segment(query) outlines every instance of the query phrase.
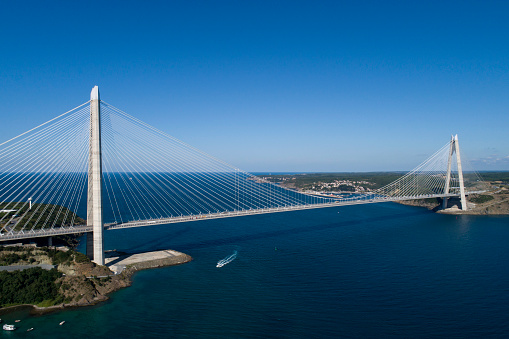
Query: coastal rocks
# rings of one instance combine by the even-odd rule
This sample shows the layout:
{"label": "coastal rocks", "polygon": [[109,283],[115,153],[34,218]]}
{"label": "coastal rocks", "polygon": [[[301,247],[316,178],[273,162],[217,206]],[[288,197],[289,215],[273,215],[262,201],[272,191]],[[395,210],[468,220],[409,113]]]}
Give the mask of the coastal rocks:
{"label": "coastal rocks", "polygon": [[[177,265],[191,261],[192,257],[183,253],[171,250],[160,251],[132,254],[122,254],[121,256],[109,258],[107,261],[117,263],[109,268],[106,266],[99,266],[91,262],[76,264],[74,266],[75,275],[62,277],[60,281],[60,292],[65,295],[66,301],[63,306],[67,307],[92,305],[107,300],[110,294],[122,288],[130,286],[132,282],[131,277],[137,271],[147,269]],[[115,275],[112,270],[120,273]],[[119,267],[122,267],[121,273]]]}
{"label": "coastal rocks", "polygon": [[438,211],[443,201],[439,198],[434,198],[430,199],[419,199],[413,200],[399,201],[397,202],[403,205],[422,207],[426,208],[433,211]]}
{"label": "coastal rocks", "polygon": [[9,265],[28,263],[50,262],[54,264],[62,275],[57,274],[52,283],[57,285],[59,295],[46,299],[43,303],[35,302],[40,306],[26,304],[1,308],[3,312],[13,311],[21,307],[32,307],[32,313],[42,314],[69,307],[93,305],[108,299],[111,293],[131,285],[131,277],[137,271],[141,270],[182,264],[191,261],[191,257],[183,253],[171,250],[166,250],[132,254],[124,253],[116,253],[107,259],[107,266],[97,265],[89,260],[86,256],[78,252],[44,248],[16,247],[1,252],[5,261],[12,257],[13,262],[9,261]]}
{"label": "coastal rocks", "polygon": [[452,199],[449,203],[447,209],[441,209],[441,199],[424,199],[403,201],[397,202],[401,204],[412,206],[423,207],[438,213],[460,215],[509,215],[509,194],[503,192],[496,194],[492,194],[493,199],[485,202],[475,203],[467,201],[468,210],[464,211],[459,208],[459,202]]}

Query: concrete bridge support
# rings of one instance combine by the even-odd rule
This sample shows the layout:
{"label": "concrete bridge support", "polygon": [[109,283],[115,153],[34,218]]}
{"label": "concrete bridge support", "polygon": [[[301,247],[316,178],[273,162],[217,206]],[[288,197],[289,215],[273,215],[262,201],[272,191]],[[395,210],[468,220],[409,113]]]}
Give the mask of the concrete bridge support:
{"label": "concrete bridge support", "polygon": [[100,102],[98,86],[94,86],[91,93],[90,110],[90,118],[89,165],[88,172],[88,188],[87,211],[87,225],[93,227],[93,236],[87,235],[87,255],[91,256],[90,249],[90,242],[93,242],[93,261],[99,265],[104,265],[103,237],[104,227],[103,222],[102,199],[102,170],[101,147],[101,131],[100,108]]}
{"label": "concrete bridge support", "polygon": [[94,245],[93,232],[88,232],[85,234],[86,244],[86,253],[88,257],[92,260],[94,259]]}
{"label": "concrete bridge support", "polygon": [[[454,153],[456,153],[456,158],[458,174],[458,179],[459,183],[460,193],[461,209],[465,211],[467,210],[467,208],[465,192],[463,175],[461,161],[459,146],[458,136],[456,135],[451,137],[450,147],[445,185],[444,194],[448,194],[450,190],[450,186],[451,172],[452,162]],[[442,208],[443,209],[447,208],[448,197],[444,197],[443,201]]]}

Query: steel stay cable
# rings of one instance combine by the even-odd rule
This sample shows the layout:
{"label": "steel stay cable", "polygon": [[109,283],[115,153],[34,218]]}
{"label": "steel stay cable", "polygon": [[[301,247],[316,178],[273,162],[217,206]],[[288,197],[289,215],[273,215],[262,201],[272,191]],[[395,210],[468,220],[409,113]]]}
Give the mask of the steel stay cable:
{"label": "steel stay cable", "polygon": [[[44,176],[39,175],[38,179],[32,180],[35,176],[36,178],[36,173],[34,173],[30,178],[28,183],[26,184],[34,187],[38,187],[36,186],[43,181],[43,185],[47,180],[44,179]],[[23,190],[23,185],[17,185],[17,189],[14,190],[6,199],[10,199],[11,196],[18,191],[20,191],[20,193],[13,198],[16,200],[20,197],[18,196],[23,193],[24,189]],[[35,172],[40,173],[45,173],[39,169]],[[19,206],[19,201],[17,204],[12,208],[17,208],[18,204]],[[49,167],[49,162],[47,162],[44,164]],[[57,154],[53,153],[53,157],[57,156],[55,155]],[[30,170],[34,170],[33,166]],[[26,202],[22,207],[26,206]],[[60,162],[62,162],[62,159],[60,159]],[[6,228],[4,226],[2,229]],[[58,160],[57,163],[58,165]],[[46,160],[47,161],[47,157]]]}
{"label": "steel stay cable", "polygon": [[235,168],[236,169],[240,172],[245,172],[243,173],[250,174],[228,164],[201,151],[163,132],[135,118],[113,106],[108,104],[103,101],[100,101],[104,104],[111,109],[123,115],[132,120],[137,122],[142,125],[143,125],[147,128],[152,130],[159,134],[160,134],[180,144],[185,146],[187,148],[192,149],[208,158],[210,158],[231,168]]}
{"label": "steel stay cable", "polygon": [[[134,211],[134,214],[131,212],[130,212],[133,216],[136,215],[137,215],[139,221],[141,219],[137,209],[135,209],[135,206],[140,204],[136,200],[136,196],[132,193],[131,188],[129,185],[127,185],[125,178],[122,176],[120,176],[120,178],[124,183],[124,185],[130,193],[130,197],[135,200],[135,203],[133,203],[129,200],[128,200],[132,205],[132,211]],[[131,211],[131,208],[129,206],[130,211]]]}
{"label": "steel stay cable", "polygon": [[[33,134],[29,135],[13,144],[5,148],[0,151],[0,161],[4,157],[20,151],[24,151],[26,149],[26,145],[29,145],[37,142],[41,139],[46,140],[48,135],[59,135],[58,131],[66,130],[68,126],[72,126],[74,121],[79,121],[84,111],[79,111],[62,120],[58,121],[53,124],[48,126],[44,129]],[[4,162],[6,161],[2,162],[2,166],[6,163]]]}
{"label": "steel stay cable", "polygon": [[[173,211],[173,213],[178,213],[176,212],[178,211],[174,209],[174,207],[170,206],[172,205],[168,203],[170,202],[166,200],[167,202],[167,206],[168,204]],[[157,190],[155,190],[156,194],[160,195],[159,191]],[[167,210],[167,213],[168,211],[171,216],[172,212],[169,210]],[[160,206],[164,209],[165,209],[164,205],[159,204],[161,205]],[[145,176],[142,176],[144,181],[145,180],[146,180]],[[132,173],[139,172],[137,171],[133,172],[130,173]],[[163,198],[165,197],[161,196],[162,199],[165,199]],[[156,199],[155,199],[156,201],[158,200]],[[147,191],[149,191],[148,189]]]}
{"label": "steel stay cable", "polygon": [[[55,202],[57,205],[61,205],[55,219],[57,220],[63,207],[68,204],[66,202],[70,192],[76,193],[73,188],[71,191],[71,187],[75,187],[75,180],[79,177],[79,173],[78,169],[83,166],[84,155],[86,154],[88,142],[87,138],[81,138],[82,142],[79,148],[81,152],[81,155],[79,154],[71,159],[75,161],[75,166],[68,172],[67,176],[70,176],[69,181],[64,184],[65,181],[61,181],[60,186],[61,187],[63,183],[64,185],[62,192],[65,192],[65,200],[61,200],[61,196],[63,193],[61,193],[59,197]],[[45,227],[47,223],[51,218],[52,213],[56,207],[55,203],[42,228]],[[76,161],[81,159],[83,161]],[[50,228],[53,229],[54,225]],[[71,164],[70,160],[68,164]],[[72,185],[69,187],[67,186]]]}
{"label": "steel stay cable", "polygon": [[116,153],[116,158],[118,158],[118,147],[113,147],[111,148],[116,150],[115,155]]}
{"label": "steel stay cable", "polygon": [[[66,183],[62,189],[62,192],[66,192],[64,198],[60,197],[55,201],[60,207],[56,215],[55,220],[59,220],[58,219],[63,208],[66,207],[66,211],[62,221],[64,224],[68,214],[69,210],[70,212],[67,202],[68,197],[71,196],[71,197],[77,194],[76,188],[76,184],[79,182],[82,172],[77,170],[82,167],[86,160],[85,156],[88,149],[87,145],[89,140],[85,140],[85,141],[81,147],[82,148],[80,157],[76,157],[76,164],[73,171],[68,172],[73,174],[71,174],[69,182]],[[54,205],[53,209],[48,216],[43,226],[43,229],[49,220],[56,206]],[[51,228],[52,230],[54,227],[54,223]],[[65,225],[61,225],[62,228]],[[73,193],[70,195],[71,191]]]}
{"label": "steel stay cable", "polygon": [[[41,193],[42,197],[41,201],[45,201],[49,192],[45,193],[47,189],[49,189],[51,185],[56,178],[56,175],[53,175],[53,178],[47,186]],[[32,219],[34,214],[39,210],[40,206],[39,204],[35,211],[31,216],[26,222],[22,228],[22,232],[24,230],[28,222]],[[58,166],[58,163],[67,163],[67,164],[63,169],[67,170],[70,165],[70,164],[63,159],[61,157],[57,163]],[[52,177],[50,176],[40,185],[44,186],[47,181],[47,180]],[[35,192],[36,194],[40,189],[40,188]],[[25,203],[22,208],[27,205]],[[58,172],[52,172],[55,173],[60,173]],[[43,212],[46,210],[45,208]],[[22,220],[23,218],[19,219]],[[78,126],[75,127],[78,128]],[[70,131],[73,132],[75,131]]]}
{"label": "steel stay cable", "polygon": [[43,126],[59,118],[64,116],[69,113],[89,103],[91,101],[88,101],[84,103],[60,115],[44,123],[25,132],[2,143],[0,143],[0,146],[2,146],[7,143],[14,140]]}
{"label": "steel stay cable", "polygon": [[[129,174],[130,173],[137,173],[142,171],[130,170]],[[119,147],[113,147],[117,150],[116,154],[117,152],[117,154],[116,158],[119,159],[118,154],[118,152]],[[140,176],[144,179],[142,180],[146,180],[145,176]],[[166,211],[171,213],[170,214],[172,213],[169,211],[168,210]],[[173,211],[176,212],[176,210]]]}
{"label": "steel stay cable", "polygon": [[[38,146],[34,144],[31,148],[25,148],[24,152],[29,152],[31,149],[36,148],[37,155],[36,159],[40,162],[47,163],[48,158],[45,158],[47,154],[53,154],[54,150],[46,146],[48,146],[45,142],[43,147]],[[17,168],[23,168],[34,156],[24,155],[26,153],[21,153],[20,157],[23,156],[23,160],[21,162],[14,159],[13,161],[16,162]],[[17,183],[6,182],[7,186],[16,186]],[[33,166],[28,168],[27,172],[31,172],[34,168]],[[53,147],[59,147],[59,145],[55,142]],[[55,141],[55,138],[50,138],[54,141]],[[0,189],[0,193],[1,191],[4,189]],[[4,167],[6,164],[4,162]],[[17,179],[12,179],[15,180]]]}
{"label": "steel stay cable", "polygon": [[[135,144],[133,144],[128,147],[127,148],[129,149],[139,147],[139,145]],[[159,159],[156,159],[156,161],[159,161]],[[178,171],[181,173],[182,173],[182,171]],[[202,178],[199,179],[202,180]]]}
{"label": "steel stay cable", "polygon": [[[52,189],[54,188],[53,182],[58,178],[58,173],[67,173],[64,178],[68,176],[71,171],[68,171],[73,164],[66,162],[67,165],[64,167],[62,172],[55,172],[51,181],[47,186],[47,188],[42,192],[47,192],[42,196],[41,201],[47,201],[44,208],[38,217],[31,230],[32,230],[36,227],[46,211],[49,207],[50,204],[52,204],[53,198],[58,191],[62,184],[62,181],[58,182],[57,181],[58,185],[56,189]],[[21,231],[24,230],[28,222],[30,222],[39,209],[40,209],[41,205],[39,204],[34,212],[26,222],[23,227]],[[47,218],[51,218],[51,212],[50,214]],[[46,225],[44,223],[43,227]]]}
{"label": "steel stay cable", "polygon": [[[139,191],[138,192],[140,196],[141,192],[137,186],[134,182],[134,180],[132,180],[134,176],[135,175],[131,172],[130,171],[130,175],[133,175],[133,177],[132,177],[130,176],[130,180],[129,184],[132,184],[137,191]],[[146,203],[142,206],[148,205],[150,209],[154,212],[153,208],[150,203],[148,203],[145,199],[144,203]],[[146,212],[150,214],[151,213],[147,210]]]}

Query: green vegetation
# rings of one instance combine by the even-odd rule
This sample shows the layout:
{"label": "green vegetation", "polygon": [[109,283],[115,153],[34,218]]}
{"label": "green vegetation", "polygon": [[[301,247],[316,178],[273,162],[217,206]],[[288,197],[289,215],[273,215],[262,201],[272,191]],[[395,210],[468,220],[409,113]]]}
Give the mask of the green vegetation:
{"label": "green vegetation", "polygon": [[[375,189],[382,187],[401,177],[405,173],[401,172],[367,172],[365,173],[315,173],[293,174],[260,175],[262,177],[267,178],[268,181],[275,182],[284,182],[286,187],[289,184],[299,189],[307,190],[317,183],[321,183],[332,182],[336,180],[346,180],[359,182],[363,181],[371,183],[373,185],[365,184],[358,184],[358,185],[366,188]],[[349,187],[345,191],[351,190],[351,186],[346,186]]]}
{"label": "green vegetation", "polygon": [[0,218],[4,224],[5,223],[9,222],[13,225],[13,229],[18,231],[25,227],[25,229],[38,229],[51,226],[58,227],[74,225],[84,224],[85,220],[79,217],[74,213],[65,207],[57,205],[37,203],[32,204],[32,208],[30,210],[27,203],[9,202],[2,202],[0,205],[0,209],[5,210],[17,210],[13,212],[4,212],[0,213]]}
{"label": "green vegetation", "polygon": [[0,246],[0,266],[16,264],[32,264],[36,263],[36,259],[34,257],[38,255],[42,255],[46,256],[50,259],[53,265],[68,264],[72,262],[83,263],[90,262],[90,259],[85,254],[71,250],[66,251],[56,250],[52,248],[44,247],[37,247],[37,248],[18,246],[6,247]]}
{"label": "green vegetation", "polygon": [[0,257],[0,265],[5,266],[14,264],[21,260],[25,261],[28,259],[27,258],[26,254],[22,254],[21,257],[19,254],[15,253],[8,253]]}
{"label": "green vegetation", "polygon": [[63,302],[63,296],[58,293],[60,287],[54,282],[63,275],[55,269],[49,271],[38,267],[20,271],[8,272],[4,271],[0,271],[0,306],[4,306],[16,304],[27,304],[41,303],[45,300],[45,304],[53,305]]}
{"label": "green vegetation", "polygon": [[[375,190],[395,181],[405,174],[405,172],[367,172],[363,173],[314,173],[292,174],[281,174],[259,175],[271,182],[279,183],[283,186],[288,187],[292,187],[301,190],[307,190],[312,188],[312,186],[322,183],[328,183],[341,180],[355,182],[357,187],[358,186]],[[489,182],[500,187],[505,187],[509,188],[509,172],[480,172],[481,180]],[[465,186],[473,188],[478,187],[481,183],[477,174],[473,172],[464,172]],[[340,186],[338,190],[345,191],[350,191],[352,186]],[[367,182],[371,184],[363,183]]]}
{"label": "green vegetation", "polygon": [[[72,298],[66,297],[63,293],[70,285],[59,282],[63,274],[56,269],[46,270],[39,267],[35,267],[19,271],[0,271],[0,307],[4,307],[21,304],[35,304],[42,307],[46,307],[66,302],[70,302]],[[8,246],[10,247],[0,246],[0,265],[16,265],[37,264],[41,262],[48,262],[49,258],[53,265],[61,265],[72,266],[73,262],[80,263],[85,263],[90,262],[89,258],[83,254],[72,250],[64,251],[46,247],[42,247]]]}
{"label": "green vegetation", "polygon": [[16,251],[23,251],[32,252],[33,250],[33,248],[30,248],[22,246],[0,246],[0,252],[5,251],[9,252]]}
{"label": "green vegetation", "polygon": [[46,248],[47,252],[48,257],[51,258],[53,265],[59,265],[61,264],[68,265],[72,262],[83,263],[91,261],[85,254],[71,250],[65,251],[53,250]]}
{"label": "green vegetation", "polygon": [[[335,189],[337,190],[345,192],[355,192],[355,187],[347,185],[340,185]],[[332,187],[329,187],[329,190],[332,190]]]}
{"label": "green vegetation", "polygon": [[494,199],[494,197],[490,195],[480,195],[473,197],[469,198],[470,201],[474,203],[484,203],[490,201]]}
{"label": "green vegetation", "polygon": [[78,252],[74,252],[74,258],[75,262],[80,263],[90,262],[90,258],[86,255],[82,253]]}
{"label": "green vegetation", "polygon": [[507,186],[509,183],[509,171],[504,171],[502,172],[481,172],[479,173],[483,180],[492,182],[495,181],[499,181],[506,184]]}
{"label": "green vegetation", "polygon": [[49,250],[48,255],[52,260],[53,265],[65,264],[69,263],[73,258],[72,251],[68,251],[64,252],[65,251],[50,251]]}
{"label": "green vegetation", "polygon": [[[0,246],[0,266],[11,265],[20,261],[30,262],[31,256],[33,252],[33,248],[25,248],[20,246],[10,247],[6,247]],[[4,250],[7,253],[3,253]]]}

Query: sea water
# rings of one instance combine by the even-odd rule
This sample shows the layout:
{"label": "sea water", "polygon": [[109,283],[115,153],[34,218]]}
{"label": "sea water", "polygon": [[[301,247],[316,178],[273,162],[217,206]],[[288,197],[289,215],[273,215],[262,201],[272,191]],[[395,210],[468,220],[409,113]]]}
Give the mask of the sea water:
{"label": "sea water", "polygon": [[[12,337],[63,338],[95,337],[114,338],[351,338],[367,337],[422,338],[506,337],[509,332],[509,217],[465,216],[441,215],[419,208],[390,203],[383,203],[251,216],[119,230],[105,232],[105,248],[134,252],[171,248],[191,255],[195,260],[183,265],[138,272],[133,278],[133,285],[112,294],[110,300],[95,306],[63,311],[34,318],[22,312],[2,316],[5,324],[21,318],[16,333],[1,333]],[[216,268],[217,262],[236,252],[236,258],[221,268]]]}

